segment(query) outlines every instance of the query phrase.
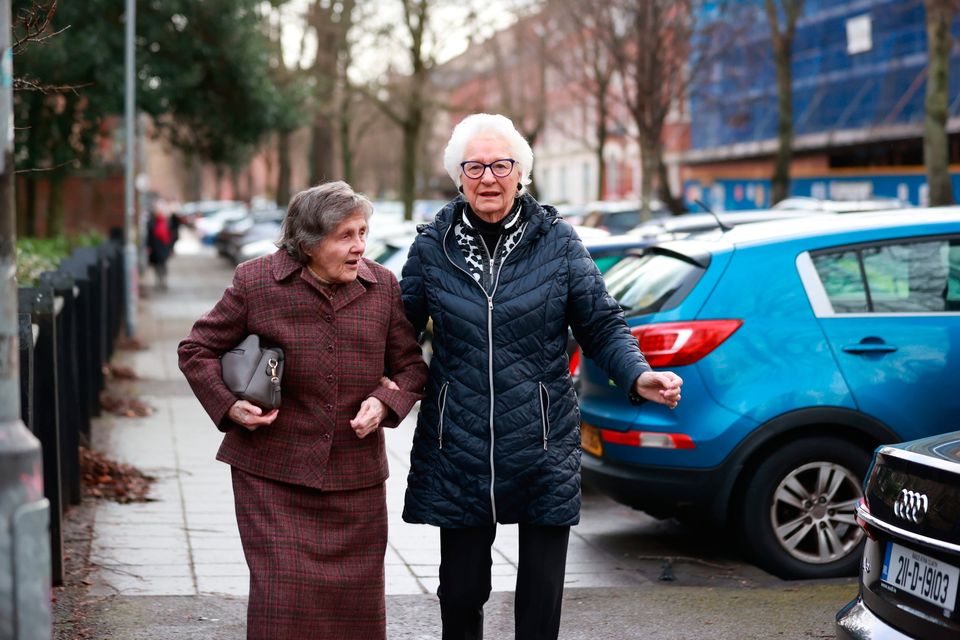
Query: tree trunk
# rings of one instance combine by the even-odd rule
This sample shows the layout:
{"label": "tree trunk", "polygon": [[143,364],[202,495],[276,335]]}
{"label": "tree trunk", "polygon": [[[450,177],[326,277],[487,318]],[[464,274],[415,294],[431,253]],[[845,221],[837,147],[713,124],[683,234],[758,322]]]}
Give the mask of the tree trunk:
{"label": "tree trunk", "polygon": [[242,192],[240,181],[240,170],[235,167],[231,167],[230,172],[231,189],[233,193],[233,199],[247,201],[249,200]]}
{"label": "tree trunk", "polygon": [[952,0],[926,0],[926,22],[928,41],[928,66],[925,108],[924,139],[924,160],[929,191],[929,205],[934,206],[953,204],[952,186],[949,171],[948,135],[946,129],[948,114],[949,68],[949,55],[952,44],[950,28],[955,10]]}
{"label": "tree trunk", "polygon": [[598,110],[598,120],[595,131],[596,137],[596,145],[595,150],[598,168],[597,177],[597,183],[596,200],[603,200],[607,175],[607,167],[604,154],[607,135],[606,115],[604,110]]}
{"label": "tree trunk", "polygon": [[214,199],[219,200],[224,199],[223,194],[222,184],[223,180],[223,167],[219,164],[215,166],[215,194]]}
{"label": "tree trunk", "polygon": [[201,200],[203,196],[202,192],[203,172],[202,163],[197,160],[194,156],[187,157],[188,171],[188,201],[197,201]]}
{"label": "tree trunk", "polygon": [[681,199],[674,196],[671,187],[667,167],[661,152],[658,162],[658,194],[661,201],[668,210],[674,215],[679,215],[685,212],[686,209]]}
{"label": "tree trunk", "polygon": [[401,197],[404,208],[404,220],[413,220],[413,206],[416,195],[417,151],[420,129],[420,119],[416,117],[411,117],[404,123],[402,140],[403,140],[401,176]]}
{"label": "tree trunk", "polygon": [[792,47],[794,38],[796,21],[802,10],[803,0],[780,0],[785,22],[781,30],[777,9],[773,0],[767,0],[765,4],[773,42],[773,51],[776,74],[778,105],[778,144],[772,178],[771,192],[772,204],[788,197],[790,184],[790,163],[792,155],[793,128],[792,79]]}
{"label": "tree trunk", "polygon": [[658,170],[658,165],[656,145],[654,141],[642,133],[639,137],[642,173],[641,178],[641,220],[646,221],[651,218],[651,199],[653,195],[653,189],[654,179]]}
{"label": "tree trunk", "polygon": [[793,125],[792,118],[792,75],[789,49],[786,53],[780,52],[775,55],[778,99],[778,144],[772,180],[772,202],[775,203],[788,197],[790,182],[790,162],[792,154]]}
{"label": "tree trunk", "polygon": [[46,237],[52,238],[63,234],[64,230],[65,184],[65,174],[54,173],[50,179],[50,187],[47,211]]}
{"label": "tree trunk", "polygon": [[17,237],[24,236],[33,237],[36,233],[36,224],[35,220],[36,214],[37,186],[37,180],[28,176],[21,183],[25,188],[23,206],[19,207],[17,213]]}
{"label": "tree trunk", "polygon": [[290,147],[291,132],[278,132],[277,144],[278,166],[276,193],[276,201],[279,206],[284,207],[288,204],[292,195],[291,180]]}
{"label": "tree trunk", "polygon": [[351,136],[349,100],[346,97],[340,104],[338,115],[338,122],[343,180],[352,185],[354,170],[353,149]]}
{"label": "tree trunk", "polygon": [[328,117],[319,114],[315,119],[311,131],[311,182],[313,186],[329,181],[333,178],[332,164],[333,152],[331,127]]}

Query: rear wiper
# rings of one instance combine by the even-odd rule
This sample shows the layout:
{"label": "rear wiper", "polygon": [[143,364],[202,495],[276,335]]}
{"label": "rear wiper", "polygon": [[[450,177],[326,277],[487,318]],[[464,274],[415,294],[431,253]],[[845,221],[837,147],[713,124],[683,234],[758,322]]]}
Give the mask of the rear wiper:
{"label": "rear wiper", "polygon": [[724,232],[732,230],[734,226],[723,223],[716,213],[701,200],[698,199],[694,201],[697,204],[707,212],[713,216],[716,221],[718,225]]}

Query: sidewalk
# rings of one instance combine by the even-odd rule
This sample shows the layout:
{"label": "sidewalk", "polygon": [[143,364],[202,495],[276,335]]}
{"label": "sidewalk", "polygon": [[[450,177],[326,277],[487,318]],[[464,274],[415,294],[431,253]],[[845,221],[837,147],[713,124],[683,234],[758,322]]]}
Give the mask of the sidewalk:
{"label": "sidewalk", "polygon": [[[194,397],[177,366],[176,347],[196,318],[212,307],[230,281],[232,268],[185,233],[170,264],[169,292],[153,292],[151,273],[146,274],[137,334],[148,350],[119,352],[116,363],[131,366],[140,378],[129,388],[157,411],[147,418],[104,417],[95,423],[93,447],[118,461],[130,463],[158,479],[150,494],[154,501],[141,504],[93,503],[90,562],[97,567],[88,577],[89,620],[99,637],[120,640],[184,638],[243,639],[248,576],[235,523],[229,467],[213,459],[222,438]],[[796,621],[774,612],[768,635],[760,631],[763,621],[749,620],[747,636],[742,623],[712,627],[706,636],[689,629],[712,625],[752,598],[760,608],[776,607],[784,589],[766,589],[752,594],[725,586],[710,589],[715,603],[704,603],[701,589],[664,588],[664,583],[654,583],[635,560],[615,557],[594,543],[598,536],[612,536],[638,522],[641,514],[623,508],[621,521],[616,527],[588,520],[573,530],[570,543],[562,637],[616,640],[643,637],[811,637],[786,635],[781,630],[814,627],[821,636],[832,629],[832,612],[849,597],[850,584],[825,584],[806,604],[821,608],[815,625],[798,613]],[[386,431],[391,474],[387,487],[390,534],[386,558],[386,586],[388,597],[388,634],[391,640],[438,640],[440,623],[436,595],[440,540],[436,528],[404,524],[400,517],[415,417],[413,413],[398,429]],[[493,596],[486,610],[487,638],[512,638],[512,593],[516,576],[517,527],[502,526],[494,546]]]}

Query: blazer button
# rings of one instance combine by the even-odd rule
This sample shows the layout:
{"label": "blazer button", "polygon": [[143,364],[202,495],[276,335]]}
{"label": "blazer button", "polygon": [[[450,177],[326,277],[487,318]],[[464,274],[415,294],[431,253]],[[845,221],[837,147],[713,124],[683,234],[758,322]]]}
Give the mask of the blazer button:
{"label": "blazer button", "polygon": [[332,344],[328,345],[328,350],[329,352],[333,352],[334,350],[334,346],[335,345]]}
{"label": "blazer button", "polygon": [[323,440],[330,440],[331,436],[331,434],[329,433],[325,433],[321,436]]}
{"label": "blazer button", "polygon": [[333,409],[333,405],[331,404],[327,404],[325,408],[326,408],[327,411],[332,411]]}
{"label": "blazer button", "polygon": [[329,383],[333,383],[334,381],[334,376],[331,374],[327,376],[327,380]]}
{"label": "blazer button", "polygon": [[329,323],[333,321],[332,315],[328,314],[324,316],[324,320]]}

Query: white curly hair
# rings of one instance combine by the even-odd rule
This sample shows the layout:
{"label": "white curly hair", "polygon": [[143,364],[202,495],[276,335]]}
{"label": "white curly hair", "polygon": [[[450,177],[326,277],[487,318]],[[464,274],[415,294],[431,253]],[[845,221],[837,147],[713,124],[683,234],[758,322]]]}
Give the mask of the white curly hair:
{"label": "white curly hair", "polygon": [[464,161],[465,150],[470,141],[478,137],[488,136],[502,138],[510,147],[512,156],[520,173],[520,186],[530,184],[533,165],[533,152],[527,140],[519,133],[510,119],[500,114],[477,113],[467,116],[456,125],[446,146],[443,159],[444,167],[458,188],[462,185],[460,163]]}

